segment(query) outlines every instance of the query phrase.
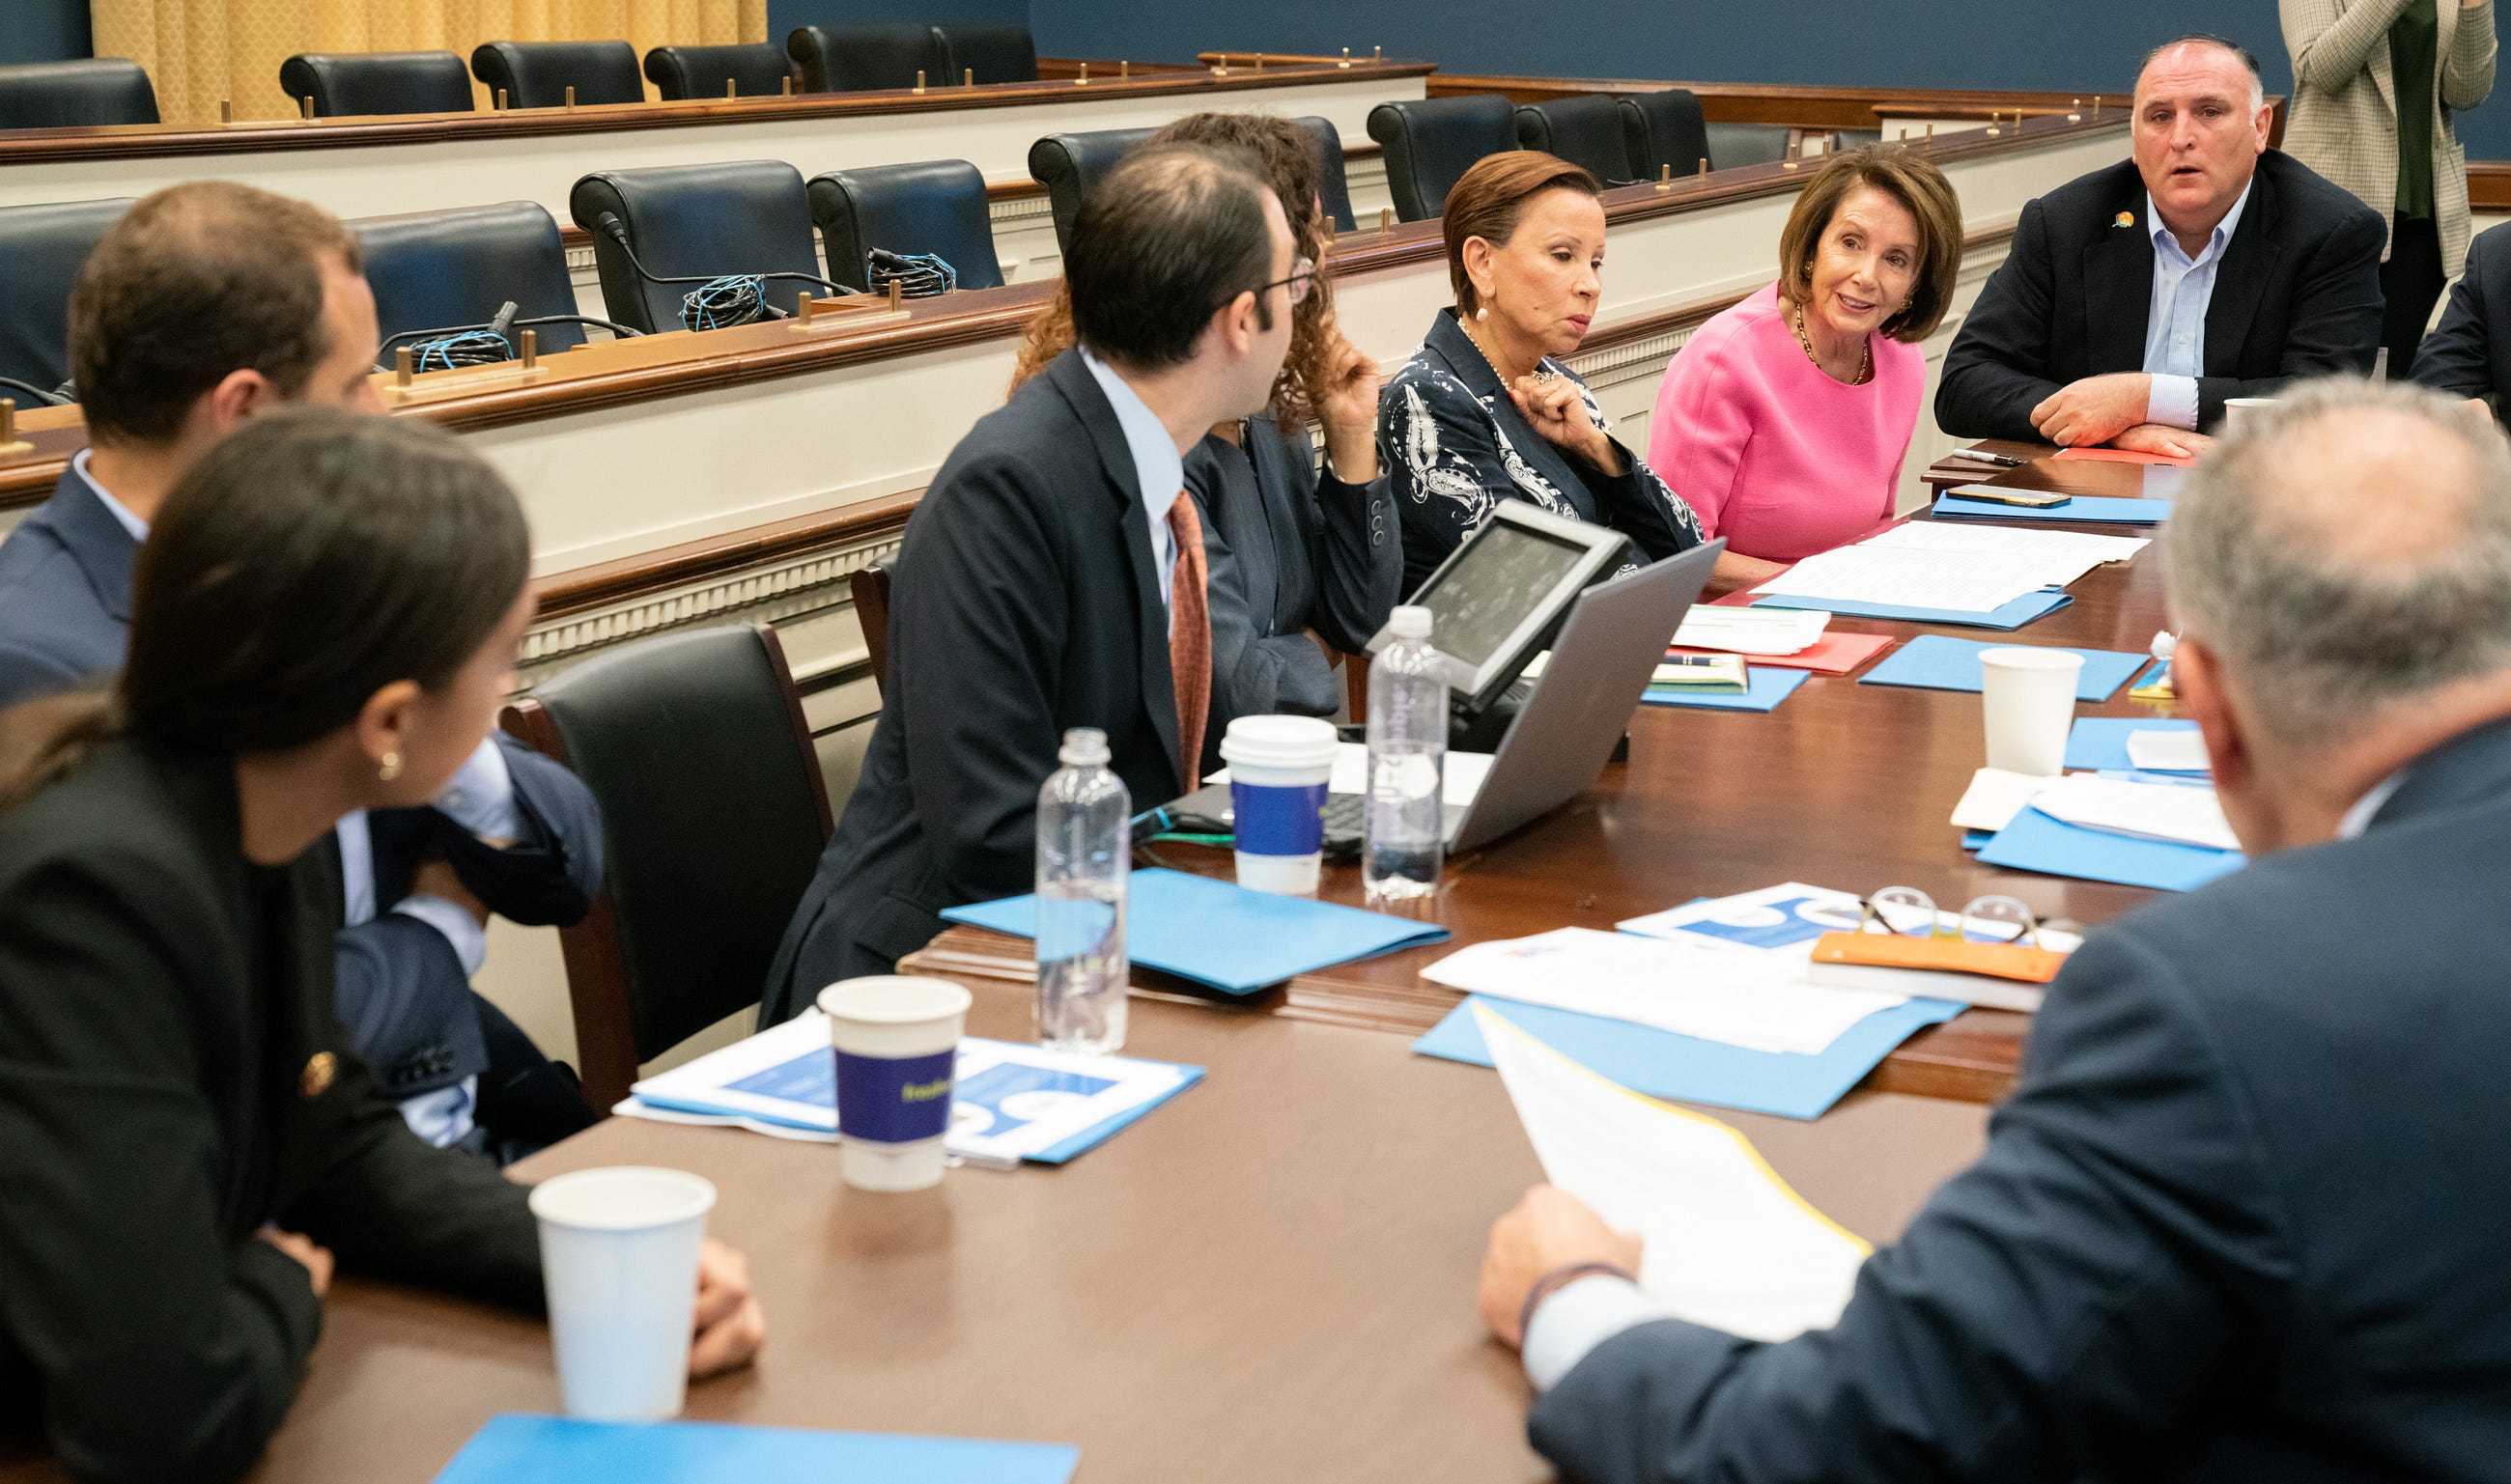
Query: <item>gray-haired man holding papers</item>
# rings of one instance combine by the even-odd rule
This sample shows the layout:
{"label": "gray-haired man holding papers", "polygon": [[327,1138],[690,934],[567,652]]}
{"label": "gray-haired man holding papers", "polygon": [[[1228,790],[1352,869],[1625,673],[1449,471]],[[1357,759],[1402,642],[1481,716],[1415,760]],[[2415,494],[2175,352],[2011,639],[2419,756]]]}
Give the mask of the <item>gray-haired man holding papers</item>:
{"label": "gray-haired man holding papers", "polygon": [[1835,1327],[1767,1346],[1666,1317],[1627,1279],[1572,1270],[1600,1264],[1636,1272],[1638,1248],[1563,1192],[1539,1187],[1495,1226],[1482,1277],[1481,1310],[1540,1389],[1531,1439],[1570,1478],[1596,1484],[1671,1480],[2132,1479],[2145,1481],[2500,1480],[2511,1465],[2511,447],[2438,396],[2412,387],[2313,383],[2239,427],[2198,466],[2164,536],[2182,642],[2175,680],[2203,733],[2225,812],[2254,859],[2236,875],[2099,928],[2049,989],[2015,1094],[1995,1115],[1982,1160],[1942,1187],[1897,1243],[1870,1258]]}

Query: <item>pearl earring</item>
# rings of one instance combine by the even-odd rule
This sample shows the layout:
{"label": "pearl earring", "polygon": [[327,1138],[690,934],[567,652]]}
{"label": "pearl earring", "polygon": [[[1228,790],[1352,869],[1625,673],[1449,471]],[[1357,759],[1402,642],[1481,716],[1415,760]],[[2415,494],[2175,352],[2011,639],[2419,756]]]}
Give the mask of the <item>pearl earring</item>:
{"label": "pearl earring", "polygon": [[376,773],[380,781],[389,782],[397,780],[403,774],[404,766],[401,754],[397,750],[386,752]]}
{"label": "pearl earring", "polygon": [[1478,322],[1487,322],[1488,315],[1488,308],[1487,304],[1477,308],[1475,317]]}

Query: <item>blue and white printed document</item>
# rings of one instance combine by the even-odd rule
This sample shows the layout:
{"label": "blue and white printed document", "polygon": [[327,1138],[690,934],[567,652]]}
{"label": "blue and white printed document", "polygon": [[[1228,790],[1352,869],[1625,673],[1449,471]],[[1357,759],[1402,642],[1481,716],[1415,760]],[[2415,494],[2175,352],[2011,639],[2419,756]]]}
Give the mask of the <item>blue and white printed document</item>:
{"label": "blue and white printed document", "polygon": [[[1125,1057],[1062,1052],[1032,1046],[964,1037],[958,1049],[948,1151],[981,1161],[1060,1163],[1097,1145],[1146,1112],[1201,1079],[1203,1068]],[[611,1111],[659,1121],[730,1124],[786,1137],[833,1141],[838,1131],[833,1059],[826,1017],[815,1010],[632,1086],[632,1095]]]}
{"label": "blue and white printed document", "polygon": [[1068,1445],[692,1423],[623,1424],[507,1413],[490,1420],[437,1477],[436,1484],[539,1484],[543,1481],[599,1481],[603,1484],[778,1484],[782,1481],[912,1480],[919,1484],[1068,1484],[1080,1453]]}

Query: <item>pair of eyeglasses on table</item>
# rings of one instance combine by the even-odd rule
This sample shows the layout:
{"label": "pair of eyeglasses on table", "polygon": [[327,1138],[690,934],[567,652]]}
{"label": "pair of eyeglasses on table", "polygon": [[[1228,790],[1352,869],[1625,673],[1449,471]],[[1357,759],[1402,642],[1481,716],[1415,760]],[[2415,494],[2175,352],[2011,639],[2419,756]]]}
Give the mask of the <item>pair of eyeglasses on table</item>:
{"label": "pair of eyeglasses on table", "polygon": [[2069,920],[2040,917],[2015,896],[1989,894],[1972,899],[1957,916],[1941,911],[1932,896],[1919,889],[1891,885],[1860,899],[1859,932],[1877,932],[1902,935],[1953,937],[1968,941],[2025,944],[2041,948],[2041,931],[2080,932],[2080,927]]}

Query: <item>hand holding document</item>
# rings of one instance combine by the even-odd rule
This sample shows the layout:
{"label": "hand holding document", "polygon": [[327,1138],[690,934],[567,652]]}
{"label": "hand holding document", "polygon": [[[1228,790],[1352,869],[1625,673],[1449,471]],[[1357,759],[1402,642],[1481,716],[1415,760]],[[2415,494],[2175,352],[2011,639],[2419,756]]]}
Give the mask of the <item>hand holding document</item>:
{"label": "hand holding document", "polygon": [[1842,1033],[1870,1014],[1905,1003],[1906,995],[1823,987],[1805,983],[1803,955],[1760,952],[1568,927],[1532,937],[1472,944],[1423,969],[1422,977],[1459,990],[1626,1021],[1755,1050],[1819,1055]]}
{"label": "hand holding document", "polygon": [[1643,1240],[1641,1286],[1677,1317],[1752,1339],[1775,1342],[1835,1323],[1852,1293],[1857,1271],[1873,1248],[1806,1204],[1733,1128],[1718,1121],[1650,1101],[1581,1067],[1487,1010],[1476,1011],[1481,1031],[1549,1181],[1591,1206],[1607,1224]]}

